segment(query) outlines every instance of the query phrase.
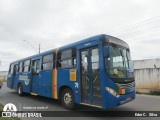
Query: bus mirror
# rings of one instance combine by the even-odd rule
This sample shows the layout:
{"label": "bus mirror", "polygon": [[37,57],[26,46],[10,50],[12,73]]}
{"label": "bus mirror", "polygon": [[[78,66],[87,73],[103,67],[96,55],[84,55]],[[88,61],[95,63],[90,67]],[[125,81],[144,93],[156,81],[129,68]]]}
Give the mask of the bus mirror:
{"label": "bus mirror", "polygon": [[104,50],[103,48],[104,53],[104,57],[108,57],[109,55],[109,47],[108,46],[104,46]]}

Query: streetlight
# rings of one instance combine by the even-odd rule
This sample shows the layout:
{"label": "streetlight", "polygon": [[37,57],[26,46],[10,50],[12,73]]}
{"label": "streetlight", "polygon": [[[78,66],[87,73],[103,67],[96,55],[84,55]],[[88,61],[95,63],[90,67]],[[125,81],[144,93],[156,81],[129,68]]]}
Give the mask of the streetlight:
{"label": "streetlight", "polygon": [[[37,52],[36,48],[28,41],[26,40],[22,40],[25,42],[26,42]],[[39,49],[38,53],[40,53],[40,43],[39,45]]]}

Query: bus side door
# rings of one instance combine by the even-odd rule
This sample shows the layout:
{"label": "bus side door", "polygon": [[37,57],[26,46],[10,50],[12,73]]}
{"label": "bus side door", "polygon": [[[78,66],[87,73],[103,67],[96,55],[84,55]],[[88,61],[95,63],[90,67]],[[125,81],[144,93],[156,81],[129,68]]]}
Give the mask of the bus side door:
{"label": "bus side door", "polygon": [[39,89],[39,73],[41,69],[41,59],[39,58],[37,59],[32,60],[32,68],[31,72],[32,70],[31,84],[31,92],[36,93],[38,93]]}
{"label": "bus side door", "polygon": [[18,70],[18,64],[14,64],[13,79],[12,82],[12,88],[13,88],[17,89],[16,82],[17,79],[18,81],[18,75],[19,77]]}
{"label": "bus side door", "polygon": [[18,69],[18,64],[12,64],[10,67],[7,80],[7,87],[12,88],[14,87],[14,82],[16,78],[16,76]]}

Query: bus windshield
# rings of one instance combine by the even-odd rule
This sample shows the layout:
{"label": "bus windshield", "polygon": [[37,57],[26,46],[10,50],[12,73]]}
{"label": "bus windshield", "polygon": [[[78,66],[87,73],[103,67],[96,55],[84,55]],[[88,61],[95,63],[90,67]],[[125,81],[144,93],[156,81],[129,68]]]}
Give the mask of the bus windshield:
{"label": "bus windshield", "polygon": [[108,57],[105,58],[105,65],[107,73],[110,77],[117,78],[133,78],[134,74],[133,76],[133,64],[131,60],[130,55],[129,49],[125,49],[121,47],[119,47],[115,45],[113,46],[109,46],[109,53]]}

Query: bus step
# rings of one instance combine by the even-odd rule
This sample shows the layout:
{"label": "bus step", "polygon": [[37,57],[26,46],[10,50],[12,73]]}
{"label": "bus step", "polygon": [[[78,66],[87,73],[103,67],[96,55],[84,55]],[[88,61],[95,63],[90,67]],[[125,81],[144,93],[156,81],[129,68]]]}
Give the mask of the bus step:
{"label": "bus step", "polygon": [[[94,94],[93,97],[101,98],[102,96],[98,94]],[[90,94],[87,94],[87,96],[90,96]]]}
{"label": "bus step", "polygon": [[32,95],[37,96],[39,94],[33,93],[29,93]]}
{"label": "bus step", "polygon": [[93,87],[93,89],[100,91],[100,88],[98,87]]}
{"label": "bus step", "polygon": [[93,97],[101,98],[101,95],[93,95]]}

